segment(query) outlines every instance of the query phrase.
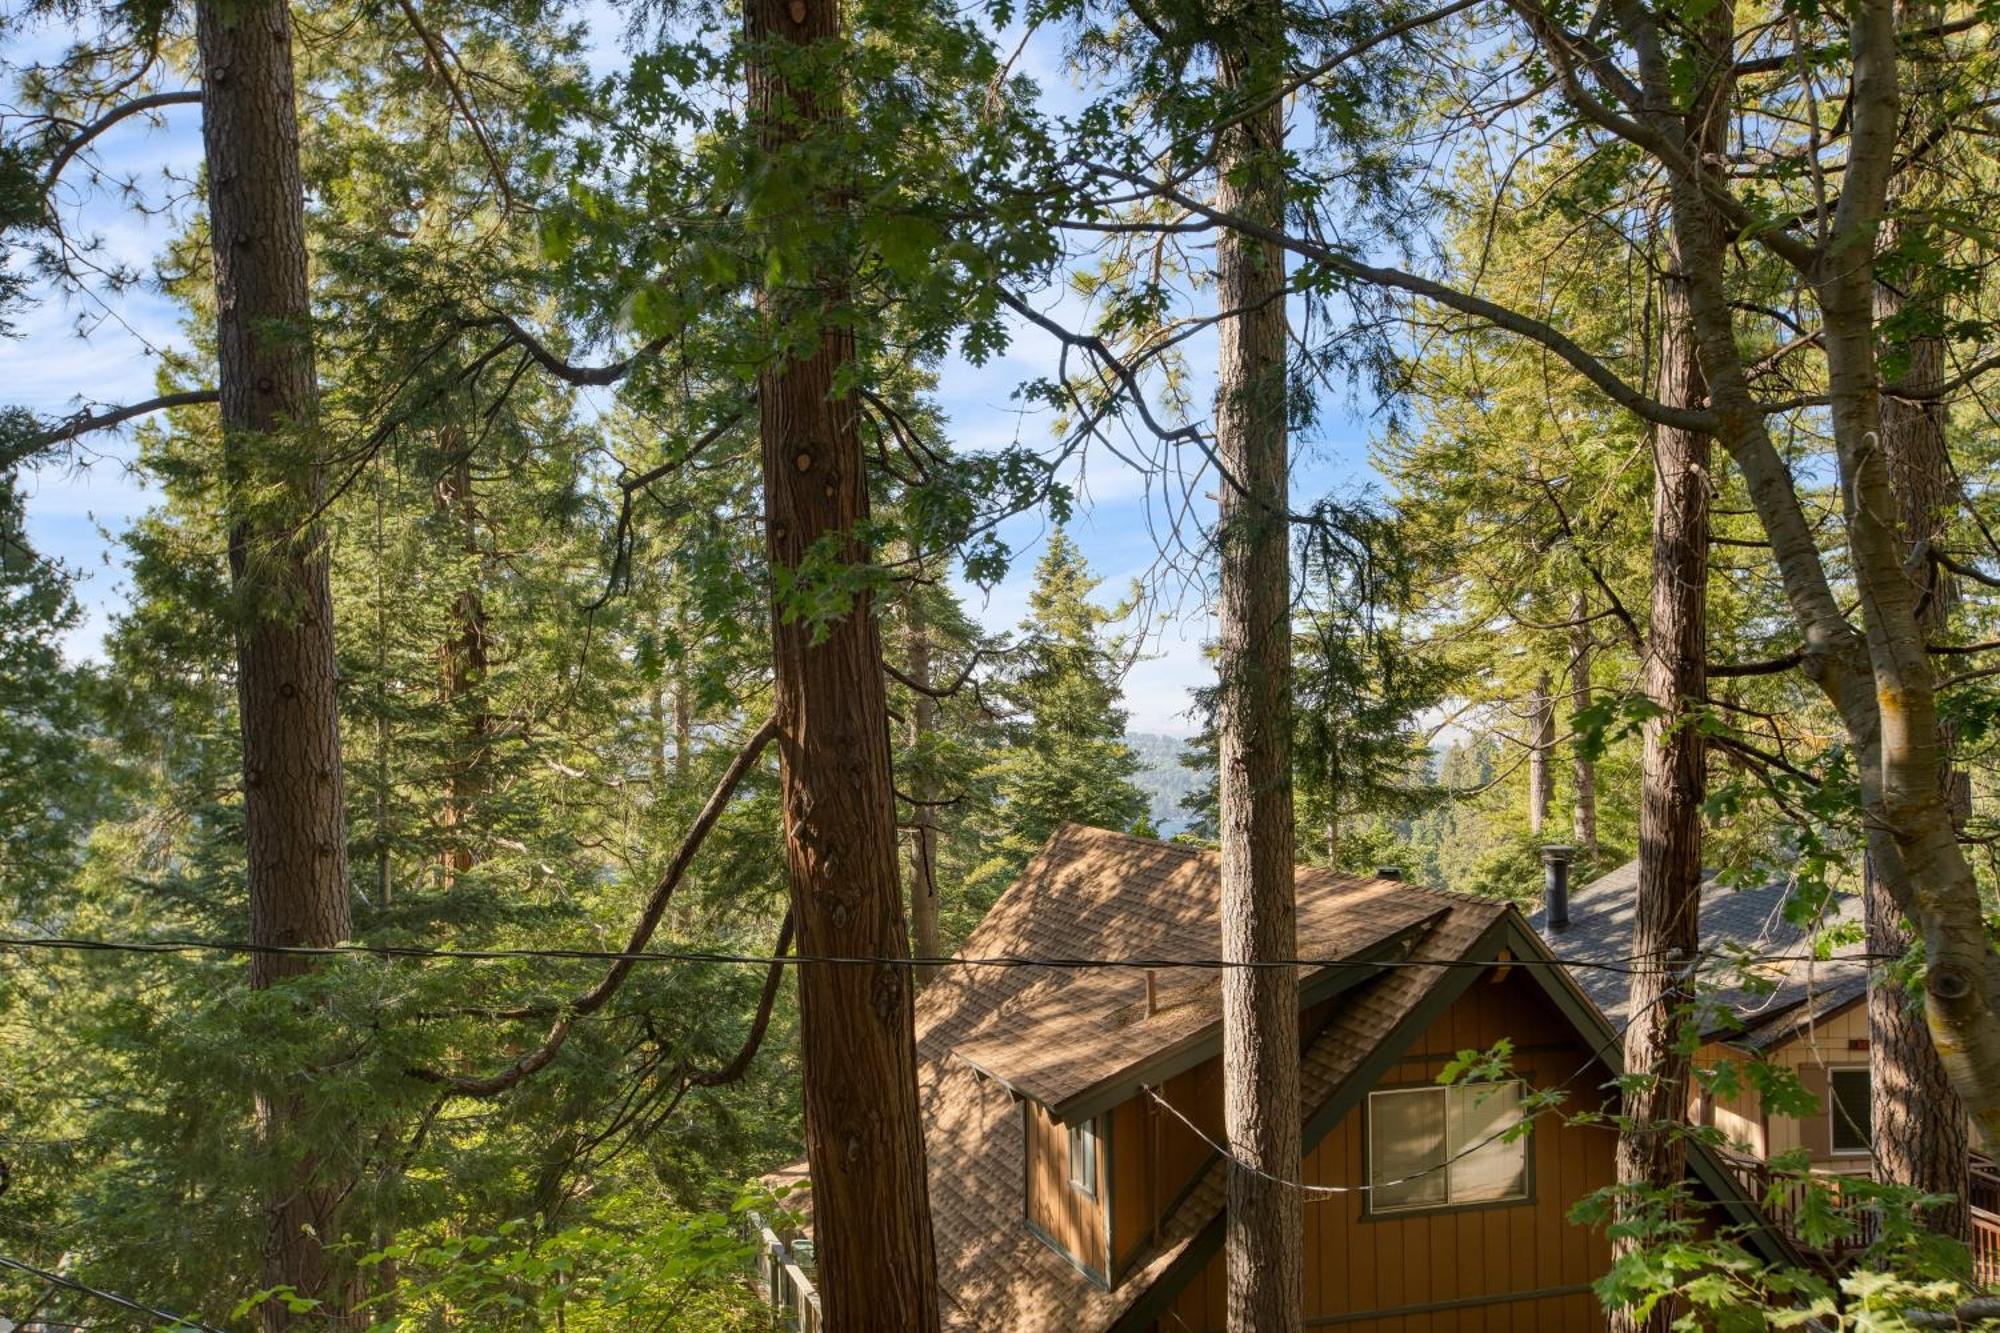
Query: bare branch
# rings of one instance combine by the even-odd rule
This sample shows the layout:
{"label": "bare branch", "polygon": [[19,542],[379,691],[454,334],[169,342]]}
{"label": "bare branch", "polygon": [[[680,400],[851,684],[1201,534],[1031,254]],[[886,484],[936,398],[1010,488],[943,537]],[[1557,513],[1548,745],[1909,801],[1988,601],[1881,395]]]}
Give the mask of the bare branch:
{"label": "bare branch", "polygon": [[74,415],[59,425],[31,438],[22,454],[31,454],[90,432],[112,428],[141,416],[178,407],[219,403],[219,390],[205,389],[165,394],[152,399],[95,413],[85,412]]}
{"label": "bare branch", "polygon": [[[705,839],[740,784],[778,730],[775,716],[766,719],[731,762],[660,876],[620,958],[614,961],[599,984],[563,1007],[541,1044],[502,1070],[488,1077],[469,1077],[423,1068],[408,1071],[416,1078],[448,1087],[455,1094],[470,1097],[491,1097],[511,1089],[547,1065],[562,1048],[575,1021],[598,1010],[616,994],[651,939],[673,895]],[[493,1018],[524,1019],[546,1016],[548,1009],[538,1006],[495,1012]]]}
{"label": "bare branch", "polygon": [[117,106],[81,129],[62,145],[51,160],[42,177],[42,189],[45,194],[55,186],[62,173],[81,151],[102,134],[130,117],[174,105],[201,104],[203,95],[199,88],[178,91],[157,93],[135,99]]}

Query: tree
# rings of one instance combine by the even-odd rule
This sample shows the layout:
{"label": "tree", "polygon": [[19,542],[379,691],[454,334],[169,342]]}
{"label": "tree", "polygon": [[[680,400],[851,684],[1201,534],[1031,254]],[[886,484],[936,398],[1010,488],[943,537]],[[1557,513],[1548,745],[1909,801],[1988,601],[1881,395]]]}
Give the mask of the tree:
{"label": "tree", "polygon": [[[1297,1330],[1303,1315],[1303,1205],[1293,1181],[1302,1160],[1297,975],[1290,967],[1256,966],[1297,956],[1292,775],[1290,533],[1285,257],[1280,246],[1225,230],[1217,238],[1216,294],[1221,311],[1216,415],[1216,465],[1222,479],[1215,536],[1219,592],[1216,723],[1219,799],[1221,957],[1230,964],[1222,976],[1223,1121],[1233,1160],[1227,1183],[1227,1319],[1231,1330]],[[1281,4],[1251,0],[1215,16],[1231,33],[1220,38],[1216,58],[1222,92],[1245,107],[1229,115],[1216,141],[1220,205],[1270,226],[1283,222],[1285,169],[1282,84],[1289,47]]]}
{"label": "tree", "polygon": [[12,832],[0,850],[0,911],[22,920],[36,920],[59,903],[59,893],[75,874],[89,828],[106,813],[104,771],[91,746],[98,728],[91,672],[66,663],[61,640],[81,622],[70,571],[39,552],[28,538],[23,501],[15,477],[0,475],[0,698],[8,702],[0,711],[0,818]]}
{"label": "tree", "polygon": [[[1945,406],[1937,400],[1945,379],[1946,345],[1939,331],[1944,314],[1935,276],[1917,255],[1926,243],[1906,233],[1924,225],[1909,192],[1935,193],[1930,171],[1901,171],[1891,182],[1894,215],[1887,224],[1874,304],[1885,342],[1879,354],[1886,383],[1880,400],[1881,442],[1909,560],[1926,581],[1916,617],[1928,643],[1946,639],[1957,594],[1953,575],[1928,554],[1947,544],[1954,513],[1952,463],[1945,439]],[[1922,993],[1910,994],[1905,970],[1878,961],[1908,955],[1913,943],[1902,911],[1870,865],[1863,876],[1866,950],[1878,959],[1868,991],[1871,1080],[1871,1135],[1876,1177],[1950,1200],[1927,1209],[1926,1220],[1939,1234],[1969,1239],[1969,1160],[1964,1107],[1922,1020]],[[1906,66],[1913,95],[1909,118],[1925,135],[1945,132],[1947,111],[1939,104],[1941,52],[1927,42]],[[1897,9],[1899,25],[1916,30],[1943,22],[1942,7],[1905,1]],[[1948,759],[1952,738],[1947,728],[1939,781],[1954,810],[1957,777]]]}
{"label": "tree", "polygon": [[[281,948],[337,945],[350,935],[346,832],[332,604],[325,547],[317,516],[324,496],[289,10],[282,0],[245,5],[203,2],[197,9],[197,45],[204,72],[203,134],[215,282],[217,360],[227,483],[230,566],[238,600],[237,673],[243,748],[244,818],[251,942]],[[279,1166],[267,1216],[266,1281],[316,1300],[338,1321],[352,1301],[330,1251],[345,1188],[297,1138],[297,1123],[309,1118],[305,1092],[296,1088],[259,1093],[265,1147]],[[299,956],[271,952],[252,958],[252,986],[270,986],[309,969]],[[261,1315],[266,1329],[293,1323],[284,1302],[266,1302]]]}
{"label": "tree", "polygon": [[[1592,673],[1594,646],[1587,595],[1579,591],[1572,608],[1569,635],[1570,702],[1572,725],[1591,714],[1593,707]],[[1594,862],[1598,856],[1597,762],[1583,745],[1572,743],[1573,838],[1581,857],[1587,862]]]}
{"label": "tree", "polygon": [[[1607,172],[1636,154],[1665,184],[1709,406],[1698,410],[1663,403],[1636,388],[1608,361],[1538,314],[1293,231],[1276,232],[1135,171],[1159,195],[1209,222],[1276,238],[1335,282],[1413,296],[1542,345],[1620,405],[1658,426],[1711,432],[1742,474],[1787,603],[1799,665],[1840,719],[1857,768],[1871,857],[1888,893],[1915,922],[1926,949],[1925,1014],[1954,1084],[1985,1139],[2000,1143],[2000,960],[1984,934],[1978,889],[1937,781],[1942,746],[1937,690],[1903,557],[1879,434],[1881,389],[1874,315],[1876,244],[1900,140],[1897,84],[1901,43],[1892,0],[1865,0],[1804,30],[1779,22],[1743,30],[1777,52],[1746,57],[1736,48],[1735,16],[1685,32],[1645,5],[1618,6],[1603,33],[1577,34],[1559,13],[1531,0],[1513,0],[1506,10],[1532,56],[1517,72],[1529,98],[1549,88],[1548,113],[1585,131]],[[1770,421],[1784,412],[1783,399],[1760,398],[1743,324],[1770,306],[1745,311],[1732,300],[1733,244],[1751,240],[1755,276],[1780,282],[1818,312],[1818,334],[1802,346],[1823,356],[1824,402],[1842,503],[1838,538],[1859,594],[1859,626],[1844,611],[1797,473],[1778,448]],[[1751,161],[1748,184],[1722,156],[1702,154],[1699,138],[1716,120],[1753,119],[1779,89],[1819,111],[1775,159]],[[1853,92],[1831,120],[1812,80],[1826,61],[1850,66]],[[1719,93],[1714,117],[1692,116],[1690,99]],[[1485,106],[1464,119],[1470,133],[1491,122]],[[1500,62],[1517,59],[1503,42],[1489,48]],[[1788,192],[1781,206],[1758,192],[1767,187]],[[1769,339],[1781,361],[1797,350]],[[1974,354],[1967,382],[1987,368]]]}
{"label": "tree", "polygon": [[1105,609],[1090,599],[1098,583],[1076,545],[1060,527],[1051,534],[1036,568],[1021,640],[1008,652],[1008,668],[999,689],[1011,714],[1006,725],[1006,745],[984,772],[996,795],[988,857],[972,876],[973,895],[989,902],[1014,878],[1021,866],[1064,821],[1124,830],[1146,811],[1146,797],[1131,780],[1140,763],[1123,740],[1126,716],[1118,701],[1127,645],[1104,630],[1124,617],[1124,609]]}
{"label": "tree", "polygon": [[[902,911],[882,653],[869,592],[862,591],[830,622],[812,622],[786,597],[813,562],[855,566],[868,560],[859,531],[868,518],[868,479],[853,385],[853,336],[819,312],[842,299],[832,255],[784,253],[801,242],[790,232],[777,236],[769,272],[797,272],[797,286],[766,285],[762,298],[773,327],[791,332],[759,372],[757,391],[773,601],[774,690],[792,896],[801,954],[880,959],[867,965],[805,965],[798,980],[807,1133],[822,1300],[830,1328],[937,1328],[938,1297],[917,1092],[911,973]],[[797,189],[829,205],[831,184],[813,166],[843,114],[838,59],[844,44],[840,8],[833,0],[752,0],[745,8],[748,97],[767,187]]]}
{"label": "tree", "polygon": [[[1690,1045],[1682,1026],[1692,1021],[1691,963],[1700,953],[1699,914],[1703,874],[1702,835],[1706,747],[1700,712],[1706,697],[1709,441],[1697,432],[1662,426],[1654,428],[1653,570],[1643,678],[1650,715],[1645,723],[1639,841],[1639,880],[1634,907],[1633,972],[1622,1067],[1635,1073],[1623,1083],[1615,1161],[1618,1183],[1638,1210],[1681,1184],[1685,1170],[1684,1126],[1692,1090]],[[1696,407],[1704,391],[1692,341],[1683,275],[1673,258],[1663,282],[1659,397],[1669,405]],[[1611,1312],[1614,1327],[1665,1333],[1674,1312],[1664,1303],[1643,1321],[1627,1308]],[[1621,1251],[1630,1252],[1639,1241],[1619,1239]]]}

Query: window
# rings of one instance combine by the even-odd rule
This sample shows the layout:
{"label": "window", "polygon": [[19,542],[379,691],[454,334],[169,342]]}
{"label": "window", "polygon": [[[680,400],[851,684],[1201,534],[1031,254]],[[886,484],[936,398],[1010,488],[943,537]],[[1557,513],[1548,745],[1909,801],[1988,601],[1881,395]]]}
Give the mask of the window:
{"label": "window", "polygon": [[1526,1135],[1509,1139],[1504,1132],[1521,1122],[1521,1083],[1509,1082],[1371,1092],[1369,1099],[1369,1149],[1370,1211],[1383,1212],[1495,1202],[1527,1198]]}
{"label": "window", "polygon": [[1834,1068],[1828,1071],[1831,1130],[1830,1148],[1834,1154],[1865,1154],[1870,1151],[1872,1140],[1871,1113],[1871,1077],[1868,1067]]}
{"label": "window", "polygon": [[1093,1198],[1097,1195],[1097,1143],[1096,1122],[1092,1120],[1082,1124],[1070,1126],[1068,1130],[1069,1183],[1078,1191]]}

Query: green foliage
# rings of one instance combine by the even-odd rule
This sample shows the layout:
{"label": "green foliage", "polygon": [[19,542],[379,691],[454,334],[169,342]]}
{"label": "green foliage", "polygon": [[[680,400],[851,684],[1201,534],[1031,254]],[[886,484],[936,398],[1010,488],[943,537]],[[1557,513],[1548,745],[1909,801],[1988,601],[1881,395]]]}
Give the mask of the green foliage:
{"label": "green foliage", "polygon": [[600,1212],[618,1223],[546,1227],[516,1219],[479,1234],[409,1234],[360,1260],[364,1269],[392,1266],[397,1276],[394,1299],[369,1312],[371,1329],[383,1333],[472,1323],[481,1328],[510,1329],[622,1330],[637,1327],[695,1330],[760,1330],[770,1328],[770,1317],[748,1288],[745,1277],[757,1252],[739,1214],[675,1215],[640,1197],[608,1199]]}
{"label": "green foliage", "polygon": [[990,902],[1015,876],[1023,864],[1064,821],[1127,830],[1147,811],[1147,798],[1132,781],[1141,764],[1124,740],[1126,715],[1119,706],[1120,682],[1130,650],[1122,638],[1106,630],[1125,617],[1126,608],[1104,608],[1091,599],[1098,584],[1073,541],[1057,528],[1037,566],[1021,640],[1009,650],[1002,694],[1013,713],[1007,724],[1009,744],[983,771],[996,799],[984,860],[967,883],[974,901]]}

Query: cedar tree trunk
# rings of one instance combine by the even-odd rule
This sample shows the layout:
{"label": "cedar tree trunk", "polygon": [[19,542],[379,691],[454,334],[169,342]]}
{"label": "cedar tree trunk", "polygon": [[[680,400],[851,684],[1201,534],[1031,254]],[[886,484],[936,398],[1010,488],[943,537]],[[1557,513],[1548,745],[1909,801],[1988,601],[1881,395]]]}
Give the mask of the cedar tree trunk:
{"label": "cedar tree trunk", "polygon": [[[1581,859],[1594,862],[1598,849],[1598,828],[1595,763],[1579,745],[1572,745],[1573,835]],[[1586,621],[1589,605],[1580,594],[1574,604],[1569,634],[1571,683],[1570,702],[1572,721],[1592,707],[1593,694],[1591,676],[1594,644],[1590,626]]]}
{"label": "cedar tree trunk", "polygon": [[1554,775],[1551,763],[1554,740],[1554,716],[1550,672],[1542,669],[1530,694],[1528,714],[1529,740],[1529,827],[1531,835],[1539,837],[1543,834],[1553,800]]}
{"label": "cedar tree trunk", "polygon": [[[774,684],[785,830],[799,953],[891,960],[866,964],[801,964],[799,993],[805,1110],[820,1291],[827,1328],[836,1333],[889,1330],[931,1333],[938,1325],[938,1293],[917,1088],[910,971],[901,902],[884,672],[872,598],[863,593],[840,620],[817,627],[793,617],[773,598]],[[773,570],[795,570],[823,538],[845,563],[869,558],[853,532],[868,516],[868,489],[855,400],[835,386],[855,357],[851,334],[827,323],[809,353],[781,353],[760,372],[758,388],[768,552]],[[769,170],[810,172],[820,167],[797,147],[845,114],[823,61],[843,40],[838,0],[749,0],[746,6],[749,111]],[[841,302],[836,278],[812,288],[766,290],[761,299],[773,323]],[[812,64],[815,78],[789,77]]]}
{"label": "cedar tree trunk", "polygon": [[[1626,1087],[1615,1154],[1617,1181],[1636,1211],[1643,1211],[1638,1193],[1675,1188],[1683,1179],[1685,1146],[1679,1132],[1687,1120],[1691,1060],[1678,1036],[1693,989],[1682,977],[1698,953],[1705,758],[1704,734],[1689,719],[1703,704],[1706,687],[1706,591],[1708,568],[1709,439],[1693,432],[1656,426],[1651,434],[1655,461],[1651,593],[1643,677],[1648,699],[1658,711],[1645,725],[1639,840],[1640,869],[1635,914],[1629,1027],[1624,1036],[1624,1069],[1651,1078]],[[1665,279],[1660,364],[1660,401],[1676,406],[1699,407],[1705,394],[1690,331],[1684,282],[1677,271]],[[1624,1309],[1610,1312],[1614,1329],[1665,1332],[1674,1312],[1664,1301],[1643,1321]]]}
{"label": "cedar tree trunk", "polygon": [[[909,893],[912,946],[917,957],[933,958],[941,955],[936,860],[935,790],[927,748],[936,725],[937,702],[927,691],[931,686],[932,644],[927,616],[923,604],[924,589],[920,583],[913,585],[905,603],[906,650],[910,678],[919,688],[912,690],[908,739],[917,760],[909,781],[914,802],[909,853]],[[936,969],[927,963],[917,969],[919,983],[929,980]]]}
{"label": "cedar tree trunk", "polygon": [[[1969,1240],[1969,1149],[1965,1111],[1924,1022],[1921,1002],[1912,1002],[1889,968],[1877,964],[1871,971],[1868,1001],[1871,1076],[1871,1125],[1876,1179],[1952,1197],[1952,1202],[1926,1211],[1926,1225],[1934,1232]],[[1944,405],[1932,396],[1915,401],[1885,394],[1880,401],[1881,437],[1905,542],[1925,583],[1919,620],[1927,638],[1943,637],[1956,593],[1948,574],[1924,556],[1945,537],[1950,511],[1950,463],[1946,453]],[[1934,396],[1944,380],[1944,344],[1934,332],[1900,336],[1888,351],[1897,389]],[[1873,872],[1864,875],[1866,947],[1877,958],[1907,954],[1913,943],[1901,910]],[[1937,297],[1921,273],[1902,279],[1903,289],[1878,279],[1875,298],[1876,319],[1930,325]],[[1936,5],[1903,4],[1903,22],[1914,29],[1942,17]],[[1952,777],[1948,759],[1938,776],[1948,794]],[[1885,231],[1885,248],[1894,247],[1894,222]],[[1930,104],[1918,89],[1919,113]]]}

